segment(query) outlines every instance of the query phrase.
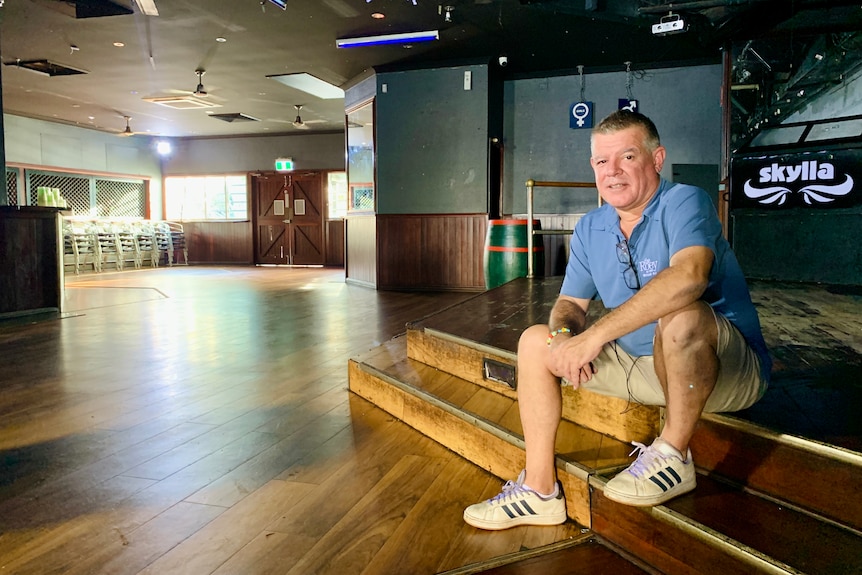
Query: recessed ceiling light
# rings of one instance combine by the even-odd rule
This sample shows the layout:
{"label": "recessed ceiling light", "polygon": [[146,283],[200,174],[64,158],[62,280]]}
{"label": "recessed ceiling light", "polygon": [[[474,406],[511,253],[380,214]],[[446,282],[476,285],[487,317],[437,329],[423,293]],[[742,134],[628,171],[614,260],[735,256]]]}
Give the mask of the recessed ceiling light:
{"label": "recessed ceiling light", "polygon": [[384,14],[380,12],[376,12],[371,14],[371,17],[375,19],[381,19],[385,18],[385,14]]}
{"label": "recessed ceiling light", "polygon": [[216,41],[220,43],[224,43],[227,42],[227,39],[223,37],[218,37],[217,36]]}
{"label": "recessed ceiling light", "polygon": [[122,42],[115,42],[114,41],[113,46],[118,47],[123,47],[126,45]]}

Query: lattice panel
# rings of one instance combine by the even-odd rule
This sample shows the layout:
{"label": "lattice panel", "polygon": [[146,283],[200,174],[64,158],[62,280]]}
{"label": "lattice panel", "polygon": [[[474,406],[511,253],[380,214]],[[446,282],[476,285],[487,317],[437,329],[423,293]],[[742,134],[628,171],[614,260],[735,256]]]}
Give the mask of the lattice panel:
{"label": "lattice panel", "polygon": [[143,217],[145,213],[145,192],[143,182],[138,182],[114,180],[96,180],[96,189],[97,217]]}
{"label": "lattice panel", "polygon": [[55,188],[59,188],[62,196],[66,199],[68,208],[76,215],[85,215],[90,214],[90,178],[57,174],[29,172],[28,205],[37,205],[37,199],[38,187],[42,186]]}
{"label": "lattice panel", "polygon": [[10,170],[6,169],[5,176],[6,191],[9,205],[18,205],[18,174],[17,170]]}
{"label": "lattice panel", "polygon": [[[88,215],[100,217],[145,217],[145,182],[139,181],[99,179],[94,176],[84,176],[28,171],[28,205],[37,205],[38,188],[42,186],[60,189],[62,196],[66,199],[68,208],[76,215]],[[91,189],[95,189],[95,201],[92,200]]]}

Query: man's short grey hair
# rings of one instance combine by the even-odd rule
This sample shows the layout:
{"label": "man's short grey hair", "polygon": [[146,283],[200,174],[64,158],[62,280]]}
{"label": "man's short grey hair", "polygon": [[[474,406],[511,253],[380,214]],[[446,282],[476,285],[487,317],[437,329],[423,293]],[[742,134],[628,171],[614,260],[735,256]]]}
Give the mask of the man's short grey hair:
{"label": "man's short grey hair", "polygon": [[633,112],[626,110],[617,110],[606,117],[593,128],[591,135],[600,134],[611,134],[632,127],[640,127],[645,134],[644,145],[651,152],[656,150],[661,144],[657,128],[653,122],[646,116],[637,112]]}

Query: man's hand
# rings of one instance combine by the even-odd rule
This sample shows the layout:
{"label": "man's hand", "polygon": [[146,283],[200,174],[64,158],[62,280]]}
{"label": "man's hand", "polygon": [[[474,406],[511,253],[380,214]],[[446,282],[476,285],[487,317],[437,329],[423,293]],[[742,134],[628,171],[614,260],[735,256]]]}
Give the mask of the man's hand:
{"label": "man's hand", "polygon": [[560,334],[554,337],[550,345],[550,367],[554,375],[565,379],[569,385],[576,389],[583,383],[590,380],[596,371],[591,362],[598,356],[604,343],[595,343],[587,332],[576,335]]}

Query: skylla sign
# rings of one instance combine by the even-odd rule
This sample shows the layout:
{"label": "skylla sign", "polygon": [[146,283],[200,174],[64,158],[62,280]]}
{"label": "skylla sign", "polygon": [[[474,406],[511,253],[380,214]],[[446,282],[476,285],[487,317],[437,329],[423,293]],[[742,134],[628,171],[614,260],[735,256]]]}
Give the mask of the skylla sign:
{"label": "skylla sign", "polygon": [[862,204],[862,192],[858,188],[862,183],[862,150],[840,150],[828,152],[785,154],[778,156],[745,157],[734,159],[731,170],[731,203],[733,208],[751,207],[780,209],[797,207],[810,208],[844,208]]}

